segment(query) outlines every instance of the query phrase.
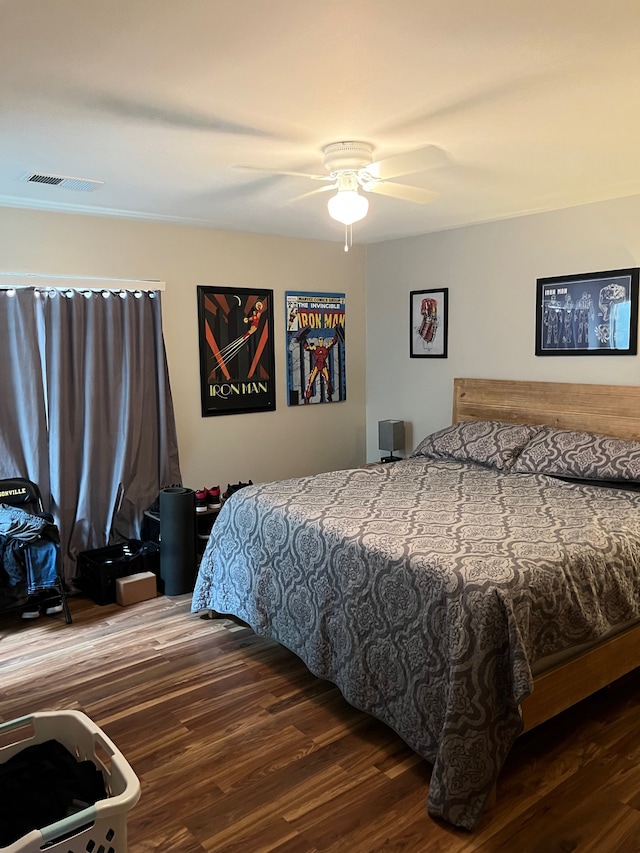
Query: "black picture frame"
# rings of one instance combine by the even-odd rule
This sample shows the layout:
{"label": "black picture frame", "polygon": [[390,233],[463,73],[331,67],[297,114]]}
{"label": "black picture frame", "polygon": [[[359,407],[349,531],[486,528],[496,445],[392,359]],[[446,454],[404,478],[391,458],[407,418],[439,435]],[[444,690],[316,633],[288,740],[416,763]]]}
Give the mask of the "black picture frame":
{"label": "black picture frame", "polygon": [[202,416],[246,413],[272,410],[276,408],[275,377],[273,291],[259,288],[240,288],[198,285],[197,289],[201,398]]}
{"label": "black picture frame", "polygon": [[447,358],[448,350],[448,288],[417,290],[410,292],[410,358]]}
{"label": "black picture frame", "polygon": [[287,405],[293,407],[346,401],[347,395],[346,368],[346,293],[285,291],[286,354],[287,376]]}
{"label": "black picture frame", "polygon": [[536,327],[535,356],[618,355],[637,355],[637,348],[639,267],[537,279],[536,302]]}

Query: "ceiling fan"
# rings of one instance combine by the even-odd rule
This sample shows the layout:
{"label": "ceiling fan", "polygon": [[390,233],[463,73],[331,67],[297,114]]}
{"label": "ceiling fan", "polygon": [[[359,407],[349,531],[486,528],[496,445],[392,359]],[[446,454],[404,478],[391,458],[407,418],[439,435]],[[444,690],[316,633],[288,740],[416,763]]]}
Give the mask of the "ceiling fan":
{"label": "ceiling fan", "polygon": [[446,158],[444,151],[436,146],[430,145],[416,150],[374,161],[373,156],[374,148],[370,143],[359,141],[340,141],[323,146],[323,164],[328,174],[324,175],[290,171],[279,171],[260,167],[239,165],[234,168],[266,172],[273,174],[300,177],[322,182],[327,185],[297,196],[295,200],[328,191],[335,191],[328,202],[328,212],[331,217],[345,226],[345,252],[351,244],[351,226],[366,216],[369,206],[367,196],[358,191],[383,195],[419,204],[431,203],[438,195],[434,191],[397,182],[391,179],[426,170],[443,163]]}

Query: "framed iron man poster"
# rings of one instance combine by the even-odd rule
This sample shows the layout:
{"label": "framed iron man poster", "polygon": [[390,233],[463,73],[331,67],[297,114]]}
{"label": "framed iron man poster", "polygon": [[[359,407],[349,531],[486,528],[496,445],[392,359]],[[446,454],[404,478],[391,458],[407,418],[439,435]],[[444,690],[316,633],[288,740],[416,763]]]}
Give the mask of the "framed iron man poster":
{"label": "framed iron man poster", "polygon": [[638,301],[638,267],[604,272],[542,278],[537,280],[536,355],[635,355],[637,351]]}
{"label": "framed iron man poster", "polygon": [[346,401],[345,332],[345,314],[346,298],[344,293],[313,293],[287,291],[285,295],[286,305],[286,335],[288,406],[295,406]]}
{"label": "framed iron man poster", "polygon": [[273,291],[254,288],[249,289],[228,287],[198,286],[198,312],[202,416],[275,410],[275,371],[273,321]]}

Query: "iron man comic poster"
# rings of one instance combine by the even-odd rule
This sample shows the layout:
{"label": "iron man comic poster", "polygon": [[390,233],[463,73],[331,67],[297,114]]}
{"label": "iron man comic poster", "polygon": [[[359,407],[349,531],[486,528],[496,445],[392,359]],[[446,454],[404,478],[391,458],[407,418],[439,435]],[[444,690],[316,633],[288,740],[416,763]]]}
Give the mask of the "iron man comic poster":
{"label": "iron man comic poster", "polygon": [[273,341],[273,291],[209,286],[198,286],[198,311],[202,410],[203,416],[275,410],[275,371]]}
{"label": "iron man comic poster", "polygon": [[285,294],[286,310],[286,337],[288,406],[294,406],[337,402],[346,400],[345,343],[345,294],[288,292]]}

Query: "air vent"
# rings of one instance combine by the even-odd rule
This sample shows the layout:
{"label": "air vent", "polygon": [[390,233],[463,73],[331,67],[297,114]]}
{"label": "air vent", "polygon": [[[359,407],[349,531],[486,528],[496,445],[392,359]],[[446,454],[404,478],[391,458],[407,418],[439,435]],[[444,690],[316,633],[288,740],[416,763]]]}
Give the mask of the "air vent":
{"label": "air vent", "polygon": [[96,180],[78,178],[66,176],[38,173],[31,172],[26,174],[21,177],[21,181],[31,182],[50,185],[81,192],[90,192],[95,190],[102,186],[105,182]]}

